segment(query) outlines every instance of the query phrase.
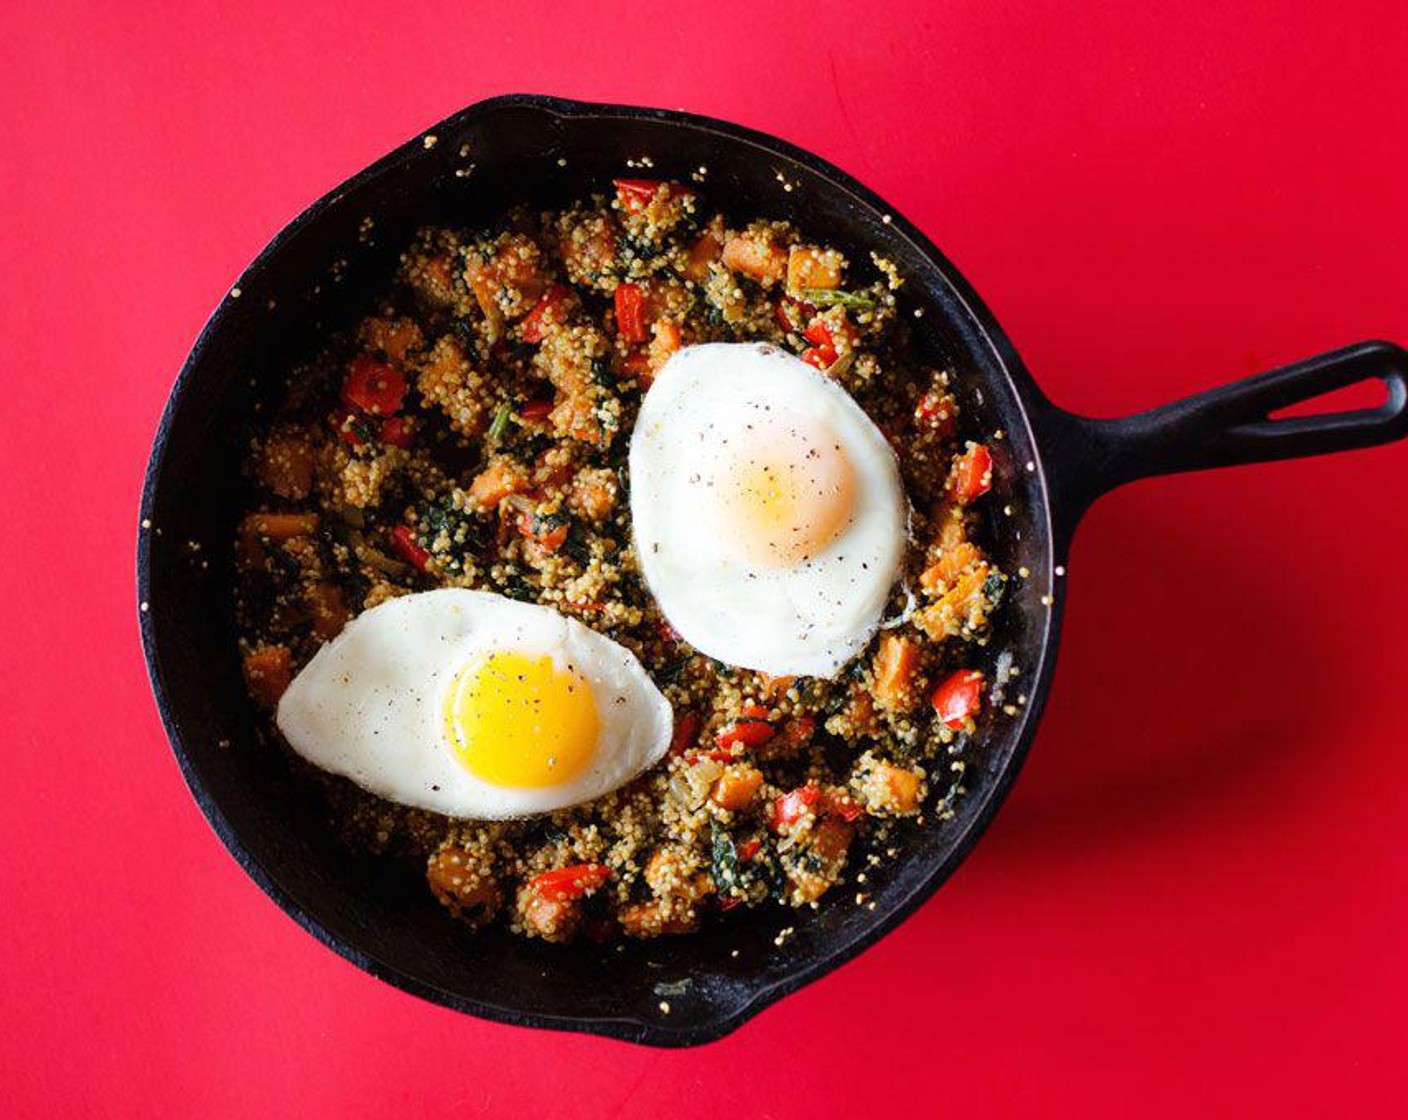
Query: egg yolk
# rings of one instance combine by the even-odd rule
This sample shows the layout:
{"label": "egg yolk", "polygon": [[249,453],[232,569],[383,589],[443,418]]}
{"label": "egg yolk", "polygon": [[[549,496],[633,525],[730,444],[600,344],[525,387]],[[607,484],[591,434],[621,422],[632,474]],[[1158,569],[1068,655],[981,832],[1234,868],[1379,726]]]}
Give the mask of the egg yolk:
{"label": "egg yolk", "polygon": [[475,776],[493,785],[516,788],[537,788],[562,784],[583,773],[594,756],[601,722],[589,683],[573,671],[558,668],[549,656],[497,651],[459,671],[444,698],[445,735],[460,762]]}
{"label": "egg yolk", "polygon": [[856,500],[856,481],[853,466],[833,432],[822,428],[786,428],[735,441],[705,489],[714,514],[714,527],[726,552],[745,564],[763,568],[795,567],[822,552],[851,520]]}

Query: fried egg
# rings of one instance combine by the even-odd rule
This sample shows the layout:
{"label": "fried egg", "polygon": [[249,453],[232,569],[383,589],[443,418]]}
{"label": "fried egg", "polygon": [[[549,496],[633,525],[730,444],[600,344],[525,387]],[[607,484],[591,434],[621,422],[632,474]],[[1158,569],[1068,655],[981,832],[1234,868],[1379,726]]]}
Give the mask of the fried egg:
{"label": "fried egg", "polygon": [[318,767],[392,801],[461,818],[502,819],[546,812],[587,802],[617,788],[659,761],[668,749],[672,728],[672,710],[634,655],[616,642],[550,609],[479,591],[445,588],[392,599],[356,617],[298,673],[278,704],[277,724],[293,750]]}
{"label": "fried egg", "polygon": [[833,676],[867,645],[877,628],[903,560],[909,518],[896,459],[887,439],[837,382],[788,353],[766,344],[712,344],[685,347],[668,360],[643,400],[629,450],[634,541],[645,582],[672,626],[688,643],[719,661],[776,675]]}

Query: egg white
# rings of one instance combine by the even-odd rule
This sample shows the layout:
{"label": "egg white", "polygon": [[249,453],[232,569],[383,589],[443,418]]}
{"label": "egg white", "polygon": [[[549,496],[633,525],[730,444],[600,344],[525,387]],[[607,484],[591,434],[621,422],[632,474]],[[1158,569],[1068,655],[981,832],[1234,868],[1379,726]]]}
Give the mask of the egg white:
{"label": "egg white", "polygon": [[[770,345],[714,343],[683,348],[670,358],[646,394],[632,436],[629,459],[634,540],[644,578],[666,617],[686,642],[719,661],[772,674],[832,677],[870,642],[901,569],[907,537],[908,512],[895,455],[887,440],[856,402],[836,382],[795,357]],[[762,431],[791,421],[833,430],[856,475],[858,500],[849,522],[825,550],[790,568],[749,567],[709,535],[712,519],[699,514],[710,497],[699,481],[712,463],[711,453],[745,424]]]}
{"label": "egg white", "polygon": [[[612,640],[548,608],[481,591],[442,589],[390,599],[352,620],[337,637],[322,647],[292,682],[279,703],[276,722],[292,749],[320,769],[346,777],[373,793],[399,803],[466,819],[502,819],[542,813],[589,801],[619,787],[660,760],[669,747],[673,711],[633,653]],[[541,788],[507,788],[484,782],[464,768],[444,738],[443,697],[460,667],[495,650],[549,656],[559,669],[570,669],[589,683],[601,722],[597,749],[588,769],[567,783]]]}

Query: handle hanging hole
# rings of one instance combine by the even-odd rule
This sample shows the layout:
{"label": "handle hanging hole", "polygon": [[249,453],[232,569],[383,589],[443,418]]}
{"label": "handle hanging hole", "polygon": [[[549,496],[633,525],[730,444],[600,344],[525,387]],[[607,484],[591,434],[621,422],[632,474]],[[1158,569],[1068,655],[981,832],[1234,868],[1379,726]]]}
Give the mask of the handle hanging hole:
{"label": "handle hanging hole", "polygon": [[1382,409],[1390,400],[1389,386],[1381,378],[1370,377],[1277,410],[1269,414],[1268,419],[1274,422],[1278,420],[1318,416],[1328,416],[1361,411]]}

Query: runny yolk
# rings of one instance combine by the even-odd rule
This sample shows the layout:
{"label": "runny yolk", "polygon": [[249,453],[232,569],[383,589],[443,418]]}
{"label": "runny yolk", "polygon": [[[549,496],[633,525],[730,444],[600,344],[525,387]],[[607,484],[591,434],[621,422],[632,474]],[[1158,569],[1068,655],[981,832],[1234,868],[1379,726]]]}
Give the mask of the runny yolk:
{"label": "runny yolk", "polygon": [[601,720],[588,682],[573,671],[561,669],[547,656],[500,651],[469,664],[457,673],[445,695],[443,715],[446,738],[462,765],[481,780],[502,787],[537,788],[565,783],[584,772],[594,756]]}
{"label": "runny yolk", "polygon": [[767,439],[739,440],[721,460],[706,491],[713,508],[716,532],[722,533],[725,550],[747,565],[763,568],[792,568],[823,552],[852,519],[856,497],[856,481],[852,464],[833,434],[823,428],[770,432]]}

